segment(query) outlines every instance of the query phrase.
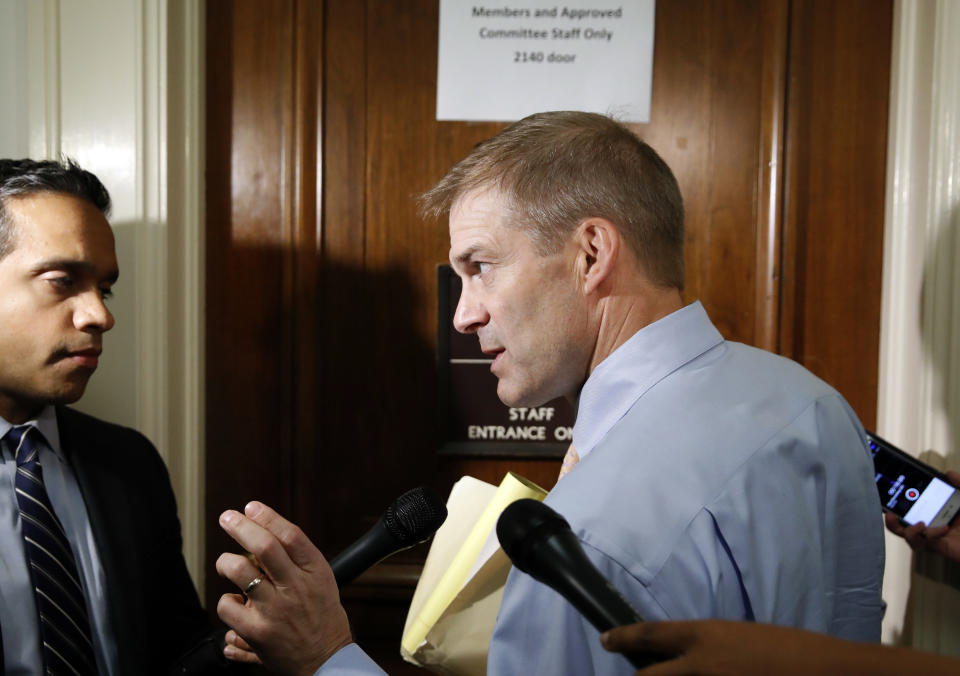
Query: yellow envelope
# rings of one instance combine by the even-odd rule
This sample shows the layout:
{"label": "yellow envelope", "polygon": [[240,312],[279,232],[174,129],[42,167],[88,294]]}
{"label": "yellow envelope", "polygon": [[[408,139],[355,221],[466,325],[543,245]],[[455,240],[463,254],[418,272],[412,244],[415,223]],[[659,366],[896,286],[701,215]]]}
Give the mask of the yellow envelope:
{"label": "yellow envelope", "polygon": [[485,674],[486,656],[510,563],[496,541],[495,526],[500,514],[510,503],[523,498],[543,499],[547,492],[535,484],[513,473],[508,473],[498,488],[471,477],[464,477],[454,485],[447,503],[448,517],[435,536],[408,613],[401,645],[401,653],[405,660],[444,674],[463,676]]}

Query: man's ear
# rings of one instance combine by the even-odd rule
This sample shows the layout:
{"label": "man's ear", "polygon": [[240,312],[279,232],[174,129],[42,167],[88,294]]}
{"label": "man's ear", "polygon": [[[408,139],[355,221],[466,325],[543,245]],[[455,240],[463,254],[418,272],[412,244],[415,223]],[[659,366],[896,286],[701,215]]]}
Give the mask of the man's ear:
{"label": "man's ear", "polygon": [[582,290],[588,294],[595,292],[603,283],[611,278],[620,253],[621,237],[616,227],[605,218],[594,217],[581,222],[576,231],[574,240],[578,248],[577,255],[577,263],[578,275]]}

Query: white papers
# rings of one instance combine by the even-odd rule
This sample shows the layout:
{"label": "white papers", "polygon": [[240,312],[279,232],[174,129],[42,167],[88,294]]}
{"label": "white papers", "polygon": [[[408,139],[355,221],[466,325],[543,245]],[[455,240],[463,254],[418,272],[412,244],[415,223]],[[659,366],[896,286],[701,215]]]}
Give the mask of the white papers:
{"label": "white papers", "polygon": [[582,0],[570,5],[554,5],[528,0],[519,0],[482,4],[464,0],[440,0],[437,112],[437,120],[512,121],[543,110],[578,110],[611,114],[625,122],[649,122],[652,69],[655,0]]}

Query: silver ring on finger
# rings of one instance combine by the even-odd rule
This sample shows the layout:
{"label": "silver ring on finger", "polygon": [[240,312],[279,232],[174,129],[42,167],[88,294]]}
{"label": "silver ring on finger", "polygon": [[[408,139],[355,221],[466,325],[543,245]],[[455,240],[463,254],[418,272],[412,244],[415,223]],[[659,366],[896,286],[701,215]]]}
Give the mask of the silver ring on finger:
{"label": "silver ring on finger", "polygon": [[263,581],[263,576],[258,576],[254,579],[244,588],[243,593],[245,596],[249,596]]}

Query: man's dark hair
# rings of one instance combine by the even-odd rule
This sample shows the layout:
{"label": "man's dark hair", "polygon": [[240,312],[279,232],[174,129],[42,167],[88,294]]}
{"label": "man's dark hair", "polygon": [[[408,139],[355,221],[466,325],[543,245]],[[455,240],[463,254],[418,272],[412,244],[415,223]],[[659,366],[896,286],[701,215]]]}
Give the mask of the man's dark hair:
{"label": "man's dark hair", "polygon": [[68,158],[60,161],[21,159],[20,160],[0,159],[0,260],[13,250],[15,243],[14,224],[6,208],[7,200],[47,192],[64,194],[80,198],[89,202],[99,209],[105,216],[109,213],[111,202],[108,191],[95,175],[81,168],[74,160]]}

